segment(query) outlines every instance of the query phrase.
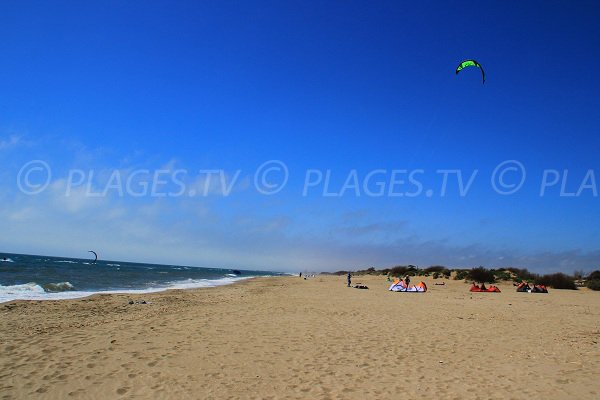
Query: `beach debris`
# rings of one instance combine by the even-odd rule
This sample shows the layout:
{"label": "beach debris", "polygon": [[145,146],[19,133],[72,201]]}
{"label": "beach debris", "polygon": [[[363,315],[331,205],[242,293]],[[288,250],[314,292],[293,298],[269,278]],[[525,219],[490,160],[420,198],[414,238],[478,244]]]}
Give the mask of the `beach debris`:
{"label": "beach debris", "polygon": [[127,303],[130,305],[137,304],[153,304],[150,302],[148,302],[144,300],[139,301],[135,301],[131,300]]}

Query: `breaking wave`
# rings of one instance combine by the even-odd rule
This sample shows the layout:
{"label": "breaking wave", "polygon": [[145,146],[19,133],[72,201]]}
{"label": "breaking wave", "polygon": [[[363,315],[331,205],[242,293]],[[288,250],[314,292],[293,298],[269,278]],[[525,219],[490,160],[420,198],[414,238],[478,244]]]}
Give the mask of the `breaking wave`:
{"label": "breaking wave", "polygon": [[142,289],[136,289],[85,291],[77,291],[70,282],[51,283],[40,285],[34,282],[23,284],[7,286],[0,285],[0,303],[15,300],[56,300],[80,298],[100,293],[107,294],[125,294],[129,293],[134,294],[153,293],[173,289],[188,289],[213,287],[232,284],[252,277],[247,277],[239,278],[228,277],[219,279],[188,279],[180,281],[169,282],[164,285]]}

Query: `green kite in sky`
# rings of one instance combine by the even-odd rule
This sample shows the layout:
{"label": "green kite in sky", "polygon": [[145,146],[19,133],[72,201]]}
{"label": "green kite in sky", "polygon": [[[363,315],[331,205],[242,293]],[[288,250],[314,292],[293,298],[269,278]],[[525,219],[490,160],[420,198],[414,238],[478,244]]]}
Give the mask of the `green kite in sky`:
{"label": "green kite in sky", "polygon": [[456,69],[456,74],[457,74],[463,69],[467,67],[476,67],[480,69],[482,74],[482,83],[485,83],[485,75],[484,71],[482,67],[477,61],[471,59],[462,61]]}

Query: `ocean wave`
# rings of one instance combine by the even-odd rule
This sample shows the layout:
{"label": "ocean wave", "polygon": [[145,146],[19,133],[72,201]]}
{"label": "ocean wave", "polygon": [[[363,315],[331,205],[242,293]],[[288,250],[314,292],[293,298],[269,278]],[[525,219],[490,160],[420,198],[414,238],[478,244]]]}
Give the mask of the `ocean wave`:
{"label": "ocean wave", "polygon": [[122,265],[118,264],[106,264],[108,266],[112,266],[119,267]]}
{"label": "ocean wave", "polygon": [[231,284],[243,280],[251,278],[249,277],[224,277],[226,278],[214,279],[189,279],[169,282],[167,287],[162,290],[175,289],[189,289],[211,287],[221,286]]}
{"label": "ocean wave", "polygon": [[1,260],[0,258],[0,262],[5,262],[14,263],[14,261],[12,259],[8,258],[2,258]]}
{"label": "ocean wave", "polygon": [[59,261],[55,261],[53,262],[60,263],[76,264],[79,262],[68,260],[57,260]]}
{"label": "ocean wave", "polygon": [[45,293],[44,289],[41,286],[34,282],[30,282],[30,283],[14,285],[4,286],[0,285],[0,296],[8,295],[29,294],[41,294]]}
{"label": "ocean wave", "polygon": [[[67,289],[55,292],[47,291],[41,286],[34,282],[20,285],[4,286],[0,285],[0,303],[16,300],[56,300],[73,299],[87,297],[96,294],[139,294],[152,293],[175,289],[187,289],[204,288],[220,286],[231,284],[251,277],[228,277],[217,279],[189,279],[169,282],[160,286],[151,287],[143,289],[104,290],[90,291],[79,291],[72,289]],[[72,285],[68,282],[62,282],[54,285],[61,285],[65,288]]]}
{"label": "ocean wave", "polygon": [[51,283],[45,284],[43,285],[43,289],[47,292],[55,293],[56,292],[72,291],[75,290],[74,286],[69,282],[61,282],[57,283]]}

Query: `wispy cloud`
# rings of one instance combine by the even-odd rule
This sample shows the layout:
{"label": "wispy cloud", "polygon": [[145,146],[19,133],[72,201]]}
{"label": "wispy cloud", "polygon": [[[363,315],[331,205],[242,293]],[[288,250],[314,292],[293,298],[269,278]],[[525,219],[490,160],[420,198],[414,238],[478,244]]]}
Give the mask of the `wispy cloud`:
{"label": "wispy cloud", "polygon": [[6,138],[0,138],[0,151],[2,150],[6,150],[16,146],[22,141],[22,136],[18,135],[11,135]]}
{"label": "wispy cloud", "polygon": [[[173,173],[183,167],[175,157],[166,161],[145,159],[141,152],[131,156],[129,161],[121,157],[103,157],[114,152],[109,149],[95,149],[75,144],[69,157],[58,167],[47,190],[36,196],[27,196],[17,191],[7,190],[0,192],[0,216],[5,234],[0,237],[0,250],[54,255],[83,256],[89,248],[99,249],[103,258],[108,259],[218,267],[219,266],[293,271],[355,269],[370,266],[386,267],[400,264],[441,265],[452,267],[472,267],[480,265],[491,267],[511,266],[526,267],[536,271],[562,271],[571,272],[575,269],[595,269],[600,267],[600,250],[563,248],[554,251],[536,250],[516,245],[502,248],[484,240],[463,238],[458,229],[449,229],[445,236],[432,241],[425,233],[416,231],[422,222],[407,214],[387,214],[373,208],[354,209],[341,207],[333,212],[322,203],[286,202],[283,197],[253,197],[248,176],[236,175],[235,171],[215,173],[208,181],[206,174],[182,176],[187,191],[179,197],[123,196],[114,189],[100,196],[87,193],[101,194],[117,171],[125,183],[136,169],[163,170]],[[79,184],[70,186],[64,171],[74,164],[85,173]],[[15,161],[14,172],[0,172],[0,184],[13,189],[19,166]],[[0,150],[19,146],[25,143],[19,135],[0,139]],[[494,229],[493,221],[482,218],[475,229],[487,233]],[[133,192],[141,191],[143,182],[132,181]],[[31,157],[31,145],[18,156]],[[95,173],[89,187],[87,173],[92,169]],[[177,191],[177,185],[167,185],[164,191]],[[38,146],[33,149],[37,156],[44,153]],[[109,160],[115,160],[116,168],[108,168]],[[223,196],[223,190],[232,190],[232,196]],[[149,177],[140,174],[139,181]]]}
{"label": "wispy cloud", "polygon": [[[532,253],[517,249],[491,249],[480,243],[458,246],[444,240],[430,241],[420,239],[415,234],[404,238],[360,240],[362,236],[383,231],[408,230],[404,221],[387,223],[375,222],[371,224],[362,222],[354,227],[345,222],[344,235],[294,233],[292,227],[300,222],[291,216],[248,212],[244,215],[231,216],[207,205],[190,199],[160,199],[143,204],[116,198],[89,198],[79,192],[66,199],[58,183],[56,187],[39,196],[25,196],[6,202],[0,212],[5,232],[12,232],[0,238],[1,250],[72,256],[80,256],[91,247],[100,250],[104,258],[111,259],[205,266],[222,266],[293,271],[355,269],[373,265],[382,267],[400,264],[414,264],[424,266],[439,264],[455,267],[471,267],[482,265],[490,267],[511,266],[527,267],[535,271],[562,271],[571,272],[575,269],[592,269],[600,266],[600,251],[565,250]],[[340,230],[336,221],[323,221],[323,232]]]}

